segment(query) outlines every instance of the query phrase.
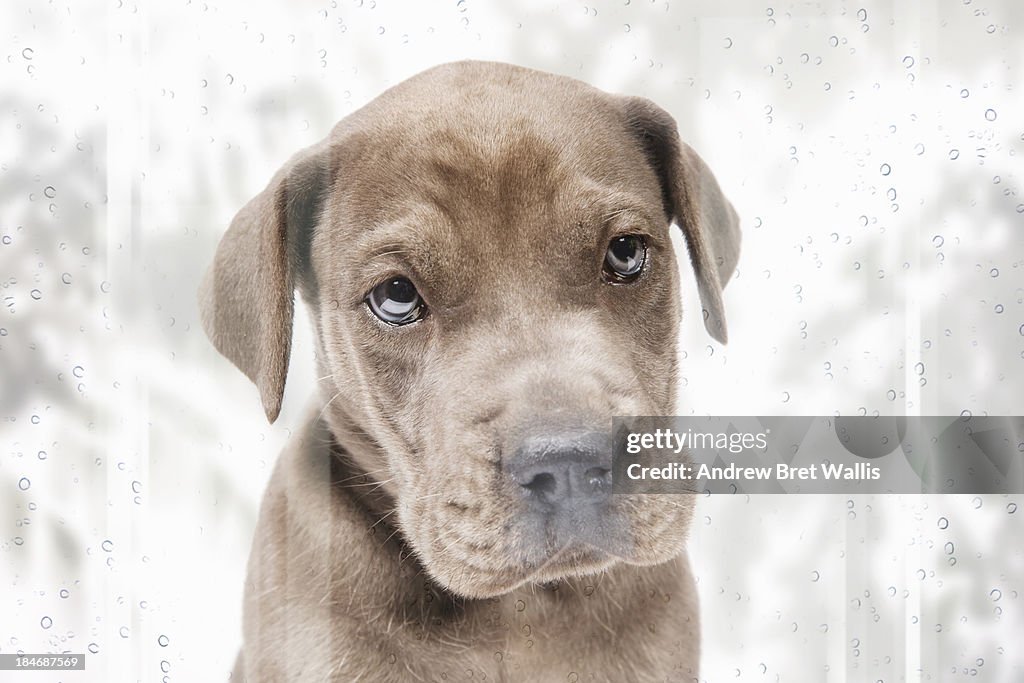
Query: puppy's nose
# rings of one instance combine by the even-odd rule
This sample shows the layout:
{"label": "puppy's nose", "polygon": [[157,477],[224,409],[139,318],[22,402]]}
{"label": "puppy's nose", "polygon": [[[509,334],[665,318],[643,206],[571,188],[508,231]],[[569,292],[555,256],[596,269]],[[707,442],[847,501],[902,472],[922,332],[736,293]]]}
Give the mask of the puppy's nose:
{"label": "puppy's nose", "polygon": [[506,464],[507,471],[531,503],[546,509],[567,509],[599,503],[606,500],[611,490],[611,459],[607,436],[598,434],[571,434],[529,438],[525,441],[514,459]]}

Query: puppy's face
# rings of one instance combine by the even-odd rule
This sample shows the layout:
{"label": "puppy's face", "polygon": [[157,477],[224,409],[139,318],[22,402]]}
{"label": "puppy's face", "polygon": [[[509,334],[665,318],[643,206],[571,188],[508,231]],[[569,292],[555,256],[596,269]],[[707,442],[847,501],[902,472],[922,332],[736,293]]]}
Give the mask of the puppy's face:
{"label": "puppy's face", "polygon": [[[459,64],[430,71],[397,87],[339,125],[327,143],[301,156],[279,180],[267,210],[277,226],[256,259],[280,252],[280,276],[298,288],[313,310],[327,421],[350,457],[377,481],[395,509],[399,531],[435,581],[455,593],[473,597],[494,596],[524,584],[601,571],[615,562],[652,565],[680,552],[693,504],[688,497],[610,495],[610,424],[614,415],[652,415],[673,413],[680,302],[670,231],[673,219],[684,229],[699,280],[709,330],[724,339],[719,287],[736,263],[736,217],[697,156],[679,143],[669,117],[646,101],[612,97],[571,80],[495,64]],[[256,355],[253,376],[267,397],[266,378],[280,371]],[[278,323],[273,315],[255,324],[262,332]]]}

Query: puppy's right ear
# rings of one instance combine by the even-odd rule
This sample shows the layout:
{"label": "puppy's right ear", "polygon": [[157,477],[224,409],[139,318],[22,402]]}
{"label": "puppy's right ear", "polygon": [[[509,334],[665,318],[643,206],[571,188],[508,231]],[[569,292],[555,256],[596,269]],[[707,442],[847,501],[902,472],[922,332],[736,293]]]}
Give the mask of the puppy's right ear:
{"label": "puppy's right ear", "polygon": [[620,100],[630,127],[637,136],[661,182],[666,211],[683,232],[697,279],[700,298],[704,313],[705,326],[710,335],[723,344],[728,341],[722,290],[734,271],[739,257],[741,238],[738,217],[730,202],[725,198],[714,175],[697,153],[680,139],[675,120],[665,111],[649,100],[639,97],[627,97]]}
{"label": "puppy's right ear", "polygon": [[215,347],[257,385],[267,418],[272,423],[280,411],[289,358],[294,304],[293,299],[297,277],[309,267],[309,243],[330,181],[326,150],[319,144],[295,154],[274,177],[266,188],[239,211],[219,244],[214,261],[207,272],[198,293],[203,327]]}

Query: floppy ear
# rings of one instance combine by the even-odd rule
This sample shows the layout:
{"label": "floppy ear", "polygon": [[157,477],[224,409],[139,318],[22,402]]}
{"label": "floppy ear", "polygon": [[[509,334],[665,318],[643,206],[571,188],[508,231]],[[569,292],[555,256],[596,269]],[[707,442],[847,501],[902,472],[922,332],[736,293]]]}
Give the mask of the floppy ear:
{"label": "floppy ear", "polygon": [[710,335],[723,344],[727,342],[727,330],[722,295],[722,289],[734,271],[739,255],[740,234],[737,214],[723,194],[713,174],[697,153],[680,139],[674,119],[665,111],[644,97],[624,97],[624,107],[629,124],[640,140],[660,179],[666,211],[683,232],[698,283],[698,289],[704,313],[705,326]]}
{"label": "floppy ear", "polygon": [[319,214],[321,199],[328,182],[326,155],[319,145],[299,152],[276,174],[267,187],[237,213],[219,245],[213,262],[205,276],[198,294],[203,327],[216,348],[257,385],[267,418],[273,423],[280,411],[290,351],[293,313],[293,297],[297,279],[308,271],[310,234]]}

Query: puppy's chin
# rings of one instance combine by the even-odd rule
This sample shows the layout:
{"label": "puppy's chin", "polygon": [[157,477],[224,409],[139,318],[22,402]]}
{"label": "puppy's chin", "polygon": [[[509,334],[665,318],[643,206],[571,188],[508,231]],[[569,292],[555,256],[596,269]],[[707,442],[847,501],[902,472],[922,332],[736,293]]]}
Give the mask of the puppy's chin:
{"label": "puppy's chin", "polygon": [[439,566],[426,565],[427,572],[437,584],[448,592],[463,598],[482,599],[500,597],[528,584],[546,584],[572,578],[579,578],[596,575],[611,568],[622,560],[602,551],[586,547],[565,548],[539,566],[512,566],[491,570],[449,562]]}

